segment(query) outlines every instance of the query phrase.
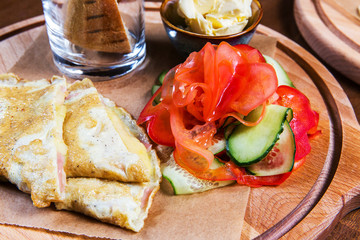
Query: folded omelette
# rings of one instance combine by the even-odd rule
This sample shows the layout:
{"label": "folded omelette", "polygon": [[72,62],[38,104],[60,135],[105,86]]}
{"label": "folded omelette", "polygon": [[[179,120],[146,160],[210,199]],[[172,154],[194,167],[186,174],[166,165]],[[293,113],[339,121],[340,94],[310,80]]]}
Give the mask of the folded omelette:
{"label": "folded omelette", "polygon": [[62,125],[65,115],[65,108],[63,104],[65,96],[66,86],[66,82],[64,78],[54,77],[50,80],[27,81],[21,80],[16,76],[11,74],[2,74],[0,80],[0,175],[15,185],[23,192],[30,193],[33,203],[37,207],[47,207],[53,202],[62,201],[64,197],[65,175],[63,169],[64,156],[66,155],[66,147],[63,141],[62,134]]}
{"label": "folded omelette", "polygon": [[12,74],[0,75],[0,181],[7,180],[16,185],[20,190],[31,194],[34,206],[39,207],[48,207],[53,201],[57,209],[76,211],[105,222],[117,225],[138,232],[143,226],[154,197],[159,188],[161,175],[158,157],[143,129],[139,127],[129,113],[122,108],[117,107],[112,101],[101,96],[97,91],[90,80],[86,79],[67,85],[65,79],[60,77],[54,77],[50,80],[25,81]]}
{"label": "folded omelette", "polygon": [[[111,172],[110,169],[100,169],[98,173],[87,172],[88,174],[101,177],[102,179],[92,177],[72,177],[68,178],[65,190],[66,194],[65,199],[61,202],[54,203],[58,210],[67,210],[76,211],[108,223],[114,224],[138,232],[143,226],[154,197],[160,187],[161,175],[159,161],[155,150],[151,149],[151,144],[145,132],[136,123],[129,113],[122,108],[116,107],[114,103],[107,99],[101,98],[104,105],[100,107],[101,110],[105,106],[106,111],[100,112],[106,116],[110,111],[112,121],[101,122],[100,118],[90,119],[98,123],[90,126],[96,129],[89,128],[89,133],[105,131],[107,129],[104,125],[99,131],[97,124],[116,124],[121,126],[121,132],[116,128],[110,130],[124,140],[117,139],[118,142],[127,141],[123,144],[128,147],[130,156],[135,153],[140,155],[135,162],[130,164],[125,162],[133,158],[123,157],[126,150],[123,146],[117,145],[113,142],[110,143],[112,148],[119,148],[119,152],[113,152],[109,149],[110,153],[102,153],[97,155],[93,152],[105,143],[101,138],[102,134],[98,133],[95,141],[91,136],[87,136],[88,143],[84,140],[86,146],[83,150],[88,149],[90,143],[101,145],[95,147],[87,153],[82,152],[86,157],[82,159],[83,163],[75,163],[75,159],[71,159],[72,163],[67,163],[66,173],[73,175],[80,172],[85,173],[86,169],[81,168],[87,165],[91,170],[98,165],[109,167],[113,164],[116,166],[125,166]],[[74,89],[91,89],[94,95],[99,95],[94,92],[91,82],[88,80],[84,80],[74,84],[70,94],[75,94],[80,98],[81,94],[77,94]],[[102,178],[108,178],[107,174],[116,179],[117,173],[121,179],[127,175],[134,180],[142,179],[147,181],[139,183],[126,183]],[[101,157],[115,157],[113,160],[105,158],[108,162],[103,165],[100,164]],[[69,154],[74,151],[75,142],[69,145]],[[82,124],[87,124],[90,120],[89,116],[82,120]],[[68,123],[69,119],[65,119],[65,130]],[[98,159],[89,158],[91,155],[100,158]],[[81,113],[88,116],[88,110]],[[136,162],[138,162],[134,170],[131,170]],[[79,134],[84,131],[76,128]],[[71,171],[71,166],[77,171]],[[142,176],[146,172],[146,179]],[[65,136],[69,134],[66,129]],[[84,94],[88,96],[92,94]],[[146,161],[145,164],[141,161]],[[119,163],[112,163],[114,161]]]}
{"label": "folded omelette", "polygon": [[131,134],[130,130],[118,116],[116,108],[114,103],[108,99],[102,97],[88,78],[73,84],[68,88],[69,93],[65,101],[66,111],[66,115],[64,123],[64,140],[68,148],[68,152],[65,167],[65,171],[68,177],[90,177],[122,181],[123,182],[146,182],[150,181],[152,168],[151,161],[147,153],[147,149],[141,141]]}

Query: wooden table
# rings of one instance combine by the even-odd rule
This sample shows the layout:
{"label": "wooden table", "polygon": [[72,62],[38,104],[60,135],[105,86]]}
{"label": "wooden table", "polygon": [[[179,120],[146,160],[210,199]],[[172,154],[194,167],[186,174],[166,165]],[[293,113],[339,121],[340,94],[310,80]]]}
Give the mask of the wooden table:
{"label": "wooden table", "polygon": [[[315,52],[308,46],[302,37],[295,23],[293,12],[293,8],[294,2],[287,0],[262,0],[261,2],[264,8],[264,16],[261,23],[283,34],[303,47],[319,59]],[[0,0],[0,7],[0,28],[4,27],[22,20],[37,16],[42,14],[42,6],[40,0],[29,0],[25,1],[17,0]],[[360,238],[360,210],[356,210],[347,215],[346,217],[340,220],[334,231],[330,234],[329,239],[349,239]],[[339,73],[323,62],[323,63],[334,76],[343,88],[349,99],[355,111],[357,119],[360,120],[360,86],[346,78],[346,77]],[[55,234],[53,239],[60,239],[63,237]],[[7,239],[12,239],[11,236],[1,236]]]}

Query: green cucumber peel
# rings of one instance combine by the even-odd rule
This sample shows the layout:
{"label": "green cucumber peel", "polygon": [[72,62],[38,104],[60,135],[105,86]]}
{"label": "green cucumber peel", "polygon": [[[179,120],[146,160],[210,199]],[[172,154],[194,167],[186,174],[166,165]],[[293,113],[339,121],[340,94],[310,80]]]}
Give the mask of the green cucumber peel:
{"label": "green cucumber peel", "polygon": [[292,171],[294,164],[296,148],[294,135],[288,121],[284,121],[284,131],[280,135],[278,140],[275,145],[266,157],[257,163],[253,164],[246,168],[247,172],[254,175],[259,176],[271,176],[286,173]]}
{"label": "green cucumber peel", "polygon": [[[277,141],[284,128],[284,123],[292,111],[291,108],[288,108],[277,105],[268,105],[266,111],[265,115],[261,122],[255,126],[249,127],[241,124],[234,129],[228,139],[227,138],[226,149],[228,154],[237,165],[245,167],[260,161],[269,153]],[[259,117],[262,111],[262,106],[252,111],[248,116],[244,117],[246,121],[255,122]]]}
{"label": "green cucumber peel", "polygon": [[[231,184],[236,181],[215,181],[205,180],[197,178],[181,167],[176,163],[172,155],[171,155],[170,159],[165,163],[161,164],[161,171],[164,178],[168,180],[173,189],[175,195],[186,194],[190,194],[202,192],[216,188],[226,186]],[[223,164],[215,158],[209,169],[215,169],[223,165]]]}
{"label": "green cucumber peel", "polygon": [[161,86],[163,84],[163,82],[165,75],[169,72],[165,70],[166,71],[161,72],[159,76],[158,77],[158,81]]}
{"label": "green cucumber peel", "polygon": [[291,87],[295,87],[288,75],[284,69],[280,64],[280,63],[270,56],[264,55],[263,56],[268,64],[272,65],[276,73],[278,80],[278,86],[282,85],[286,85]]}

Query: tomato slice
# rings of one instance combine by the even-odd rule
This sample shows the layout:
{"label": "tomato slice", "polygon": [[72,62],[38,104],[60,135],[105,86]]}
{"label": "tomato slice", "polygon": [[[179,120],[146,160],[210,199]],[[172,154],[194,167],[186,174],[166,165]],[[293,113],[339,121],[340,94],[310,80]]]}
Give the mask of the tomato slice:
{"label": "tomato slice", "polygon": [[208,69],[209,75],[213,72],[216,77],[211,86],[213,94],[211,103],[209,111],[204,113],[206,121],[214,121],[220,118],[224,113],[228,111],[232,111],[229,105],[233,101],[242,93],[244,92],[246,86],[243,84],[244,82],[241,75],[240,77],[235,71],[237,66],[246,62],[244,60],[235,48],[227,44],[222,43],[218,47],[216,52],[215,61],[216,67],[214,70]]}
{"label": "tomato slice", "polygon": [[218,46],[216,53],[216,68],[212,71],[218,75],[217,81],[213,81],[217,86],[212,86],[213,92],[210,110],[206,111],[204,119],[207,121],[214,121],[220,119],[224,114],[235,111],[243,115],[247,115],[251,111],[265,102],[268,98],[274,94],[277,88],[277,79],[275,71],[269,64],[265,63],[261,54],[259,51],[246,45],[235,48],[227,44],[223,43]]}
{"label": "tomato slice", "polygon": [[250,112],[257,107],[261,105],[270,97],[275,93],[278,84],[276,74],[273,68],[269,64],[263,63],[254,63],[246,65],[244,64],[237,66],[236,73],[240,76],[244,76],[245,80],[243,82],[244,85],[247,86],[245,91],[231,104],[232,109],[241,114],[246,115]]}
{"label": "tomato slice", "polygon": [[260,62],[265,63],[266,61],[262,54],[261,55],[260,51],[246,44],[240,44],[233,47],[237,48],[240,52],[242,57],[245,58],[246,62],[251,63],[258,63]]}
{"label": "tomato slice", "polygon": [[186,121],[184,118],[186,116],[184,113],[184,109],[174,107],[170,109],[171,115],[170,120],[172,128],[173,133],[175,137],[175,141],[176,145],[174,153],[174,158],[177,163],[187,169],[191,171],[195,171],[199,172],[207,170],[210,166],[215,156],[207,149],[210,143],[209,140],[212,139],[216,132],[216,126],[212,123],[206,123],[202,125],[194,125],[191,129],[187,129],[185,125]]}
{"label": "tomato slice", "polygon": [[190,84],[194,82],[199,82],[199,79],[203,79],[204,71],[204,54],[205,48],[204,48],[199,52],[195,52],[191,53],[184,63],[180,64],[176,69],[176,81],[183,82],[185,83]]}

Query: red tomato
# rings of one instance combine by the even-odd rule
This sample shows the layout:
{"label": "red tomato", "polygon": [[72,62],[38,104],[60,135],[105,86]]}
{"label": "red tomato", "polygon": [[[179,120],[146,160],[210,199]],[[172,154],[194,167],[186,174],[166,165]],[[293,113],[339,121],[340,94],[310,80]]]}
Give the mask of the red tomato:
{"label": "red tomato", "polygon": [[246,115],[251,111],[257,107],[261,105],[270,97],[275,93],[278,84],[276,74],[273,68],[269,64],[263,63],[254,63],[247,66],[244,64],[237,66],[236,73],[240,76],[245,76],[246,80],[243,81],[243,85],[247,86],[245,91],[231,104],[232,109],[241,114]]}
{"label": "red tomato", "polygon": [[247,62],[252,63],[256,63],[261,62],[265,63],[266,61],[262,54],[261,55],[260,51],[248,45],[244,44],[240,44],[238,45],[233,46],[239,50],[240,50],[242,57],[246,59]]}

